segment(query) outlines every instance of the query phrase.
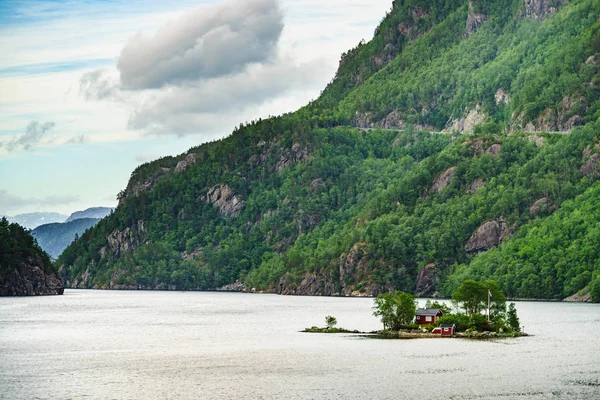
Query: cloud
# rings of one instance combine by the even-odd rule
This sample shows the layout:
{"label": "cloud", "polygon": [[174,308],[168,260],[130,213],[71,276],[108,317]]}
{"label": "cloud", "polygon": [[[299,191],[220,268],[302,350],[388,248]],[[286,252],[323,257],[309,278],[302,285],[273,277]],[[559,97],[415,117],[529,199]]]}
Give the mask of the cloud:
{"label": "cloud", "polygon": [[82,134],[82,135],[75,136],[66,141],[65,144],[85,144],[89,142],[89,140],[86,136]]}
{"label": "cloud", "polygon": [[10,210],[18,209],[24,206],[57,206],[75,203],[80,201],[80,195],[63,195],[59,196],[55,195],[39,199],[33,198],[25,198],[11,194],[5,190],[0,190],[0,210],[4,210],[1,212],[7,215]]}
{"label": "cloud", "polygon": [[87,100],[104,100],[102,99],[119,100],[122,98],[118,82],[113,81],[105,69],[98,69],[84,74],[81,76],[79,84],[80,84],[79,93]]}
{"label": "cloud", "polygon": [[27,151],[32,151],[41,141],[44,136],[55,126],[55,122],[46,122],[40,125],[39,121],[31,121],[28,125],[24,134],[19,137],[6,142],[0,142],[0,148],[4,148],[9,152],[11,152],[20,149]]}
{"label": "cloud", "polygon": [[151,37],[138,33],[130,39],[122,51],[117,64],[123,88],[135,90],[157,88],[172,84],[178,85],[187,82],[214,78],[242,72],[249,64],[267,62],[274,57],[277,51],[277,45],[283,29],[283,15],[277,0],[247,0],[243,2],[229,0],[219,5],[198,9],[164,25]]}
{"label": "cloud", "polygon": [[[161,91],[160,95],[149,98],[134,111],[130,117],[128,127],[132,129],[150,129],[148,133],[162,133],[182,135],[219,127],[223,128],[223,121],[229,116],[234,119],[239,119],[241,112],[254,108],[273,98],[289,92],[311,90],[315,85],[314,76],[321,76],[325,62],[318,60],[304,64],[297,63],[290,57],[282,57],[272,64],[253,64],[243,73],[222,77]],[[241,121],[233,121],[232,127]]]}

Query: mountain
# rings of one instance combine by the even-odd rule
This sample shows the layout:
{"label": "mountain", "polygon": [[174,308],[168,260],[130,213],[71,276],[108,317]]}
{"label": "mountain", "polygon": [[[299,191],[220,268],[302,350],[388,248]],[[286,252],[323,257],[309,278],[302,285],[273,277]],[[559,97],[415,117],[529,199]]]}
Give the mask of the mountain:
{"label": "mountain", "polygon": [[578,294],[600,301],[600,245],[600,216],[595,203],[600,187],[600,3],[596,0],[449,0],[442,2],[419,0],[397,0],[375,31],[374,39],[343,54],[336,76],[315,101],[293,113],[241,125],[227,138],[190,149],[187,153],[140,165],[120,195],[118,208],[65,250],[57,261],[67,287],[129,289],[189,289],[244,288],[290,294],[325,295],[373,295],[396,288],[426,296],[449,295],[465,278],[494,278],[509,297],[559,299]]}
{"label": "mountain", "polygon": [[18,224],[28,229],[34,229],[40,225],[44,224],[60,222],[64,222],[67,218],[67,216],[62,214],[51,212],[35,212],[33,213],[29,213],[6,217],[10,222]]}
{"label": "mountain", "polygon": [[63,294],[63,285],[56,269],[52,264],[46,253],[39,247],[26,229],[15,223],[10,223],[3,217],[0,221],[0,296],[18,296]]}
{"label": "mountain", "polygon": [[93,207],[82,211],[78,211],[71,214],[64,222],[70,222],[79,219],[89,218],[96,219],[101,219],[105,217],[111,213],[115,208],[103,207]]}
{"label": "mountain", "polygon": [[64,249],[87,230],[97,224],[101,220],[98,218],[81,218],[61,223],[56,223],[41,225],[34,229],[31,234],[37,241],[38,245],[52,257],[55,259],[61,254]]}

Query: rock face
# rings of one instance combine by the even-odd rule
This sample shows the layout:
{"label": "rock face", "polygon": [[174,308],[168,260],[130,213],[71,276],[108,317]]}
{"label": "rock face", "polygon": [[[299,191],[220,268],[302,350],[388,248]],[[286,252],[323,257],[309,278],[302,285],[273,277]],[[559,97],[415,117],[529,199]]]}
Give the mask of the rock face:
{"label": "rock face", "polygon": [[600,143],[598,143],[593,148],[588,146],[583,152],[582,157],[583,164],[580,170],[581,173],[588,177],[596,176],[595,177],[600,179]]}
{"label": "rock face", "polygon": [[42,260],[36,257],[30,256],[25,259],[8,271],[0,284],[0,296],[21,296],[44,295],[58,295],[63,294],[64,290],[63,283],[55,273],[44,269],[44,264]]}
{"label": "rock face", "polygon": [[316,295],[329,296],[334,295],[360,297],[372,297],[392,290],[392,288],[380,285],[371,280],[371,272],[368,267],[368,263],[369,255],[364,243],[356,243],[347,253],[340,256],[339,263],[339,277],[337,280],[331,275],[324,275],[316,273],[307,273],[299,284],[294,284],[287,282],[287,275],[282,278],[279,283],[280,293],[290,295]]}
{"label": "rock face", "polygon": [[535,19],[544,19],[555,12],[562,4],[567,2],[566,1],[560,0],[524,0],[525,8],[525,17]]}
{"label": "rock face", "polygon": [[439,194],[442,189],[448,185],[454,176],[456,172],[456,167],[451,167],[445,171],[441,174],[434,180],[432,185],[428,192],[428,193],[432,193]]}
{"label": "rock face", "polygon": [[435,294],[438,277],[438,272],[436,268],[435,264],[431,263],[425,266],[422,270],[420,270],[417,277],[415,294],[420,297],[426,296],[432,296]]}
{"label": "rock face", "polygon": [[197,155],[194,153],[189,153],[183,160],[178,162],[175,168],[175,173],[180,173],[184,171],[191,165],[195,164],[197,161]]}
{"label": "rock face", "polygon": [[452,121],[450,126],[443,131],[453,132],[454,131],[461,133],[471,133],[474,127],[486,121],[487,115],[481,111],[481,108],[478,104],[475,108],[471,109],[468,113],[464,118]]}
{"label": "rock face", "polygon": [[238,280],[238,281],[235,282],[231,284],[226,285],[217,289],[216,290],[216,291],[235,292],[244,292],[246,288],[244,284]]}
{"label": "rock face", "polygon": [[238,195],[234,195],[229,186],[225,184],[220,184],[212,187],[208,190],[207,195],[202,197],[202,199],[213,204],[214,206],[218,207],[220,213],[225,216],[232,217],[237,217],[243,208],[244,202]]}
{"label": "rock face", "polygon": [[585,293],[583,294],[575,294],[568,297],[563,300],[566,302],[592,302],[590,293]]}
{"label": "rock face", "polygon": [[497,220],[488,221],[481,225],[471,237],[465,246],[465,250],[469,253],[483,251],[487,250],[499,244],[506,235],[507,233],[507,229],[505,221],[503,217],[501,217]]}
{"label": "rock face", "polygon": [[474,12],[472,1],[469,1],[468,4],[469,11],[466,23],[466,37],[470,36],[478,30],[489,17],[486,15]]}
{"label": "rock face", "polygon": [[539,199],[533,203],[529,210],[530,214],[530,215],[535,216],[539,215],[542,211],[543,212],[551,213],[555,208],[552,203],[551,200],[546,197],[542,197],[544,198]]}
{"label": "rock face", "polygon": [[467,191],[467,193],[472,194],[473,194],[480,188],[484,185],[484,181],[481,179],[476,179],[471,185],[471,186]]}
{"label": "rock face", "polygon": [[290,150],[283,151],[280,155],[275,167],[276,172],[279,173],[285,169],[290,167],[296,163],[302,163],[308,160],[309,153],[306,148],[302,148],[299,143],[295,142]]}
{"label": "rock face", "polygon": [[100,249],[100,255],[103,259],[109,250],[115,257],[119,257],[124,253],[135,250],[145,242],[145,234],[144,236],[145,229],[143,221],[138,221],[137,226],[132,227],[128,227],[121,231],[113,231],[107,238],[108,245]]}

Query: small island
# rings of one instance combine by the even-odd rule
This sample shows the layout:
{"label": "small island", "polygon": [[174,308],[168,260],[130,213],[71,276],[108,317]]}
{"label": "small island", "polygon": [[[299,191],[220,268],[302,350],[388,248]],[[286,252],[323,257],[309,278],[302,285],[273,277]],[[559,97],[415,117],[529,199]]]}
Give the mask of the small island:
{"label": "small island", "polygon": [[452,302],[456,311],[452,313],[452,308],[441,302],[428,300],[424,308],[419,308],[414,296],[405,292],[385,293],[374,298],[373,314],[381,319],[384,328],[378,331],[364,332],[336,327],[337,319],[331,315],[325,318],[326,326],[306,328],[303,332],[316,333],[336,333],[359,334],[374,338],[389,339],[446,338],[485,339],[530,336],[522,331],[514,302],[506,307],[506,298],[495,281],[478,282],[473,280],[465,280],[452,296]]}

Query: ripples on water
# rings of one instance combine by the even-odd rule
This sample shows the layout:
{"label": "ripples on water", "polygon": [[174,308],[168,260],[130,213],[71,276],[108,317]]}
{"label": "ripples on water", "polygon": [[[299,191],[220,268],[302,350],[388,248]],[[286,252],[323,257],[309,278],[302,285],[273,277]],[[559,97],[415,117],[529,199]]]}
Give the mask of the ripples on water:
{"label": "ripples on water", "polygon": [[21,298],[0,298],[0,399],[220,399],[243,398],[284,399],[545,399],[549,398],[600,399],[600,305],[585,304],[519,302],[517,307],[522,324],[533,337],[504,340],[477,341],[438,339],[389,340],[368,340],[355,336],[299,333],[302,328],[324,324],[325,315],[336,315],[339,326],[366,331],[380,328],[379,322],[371,314],[372,299],[329,298],[217,293],[173,292],[122,292],[67,290],[64,296]]}

